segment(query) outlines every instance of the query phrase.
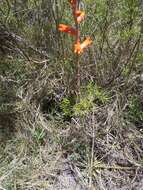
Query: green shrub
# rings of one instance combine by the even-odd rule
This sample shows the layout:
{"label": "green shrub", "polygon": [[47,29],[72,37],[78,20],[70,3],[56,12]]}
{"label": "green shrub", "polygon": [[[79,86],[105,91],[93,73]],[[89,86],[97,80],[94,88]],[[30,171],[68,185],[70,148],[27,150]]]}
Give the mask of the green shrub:
{"label": "green shrub", "polygon": [[128,111],[130,120],[136,123],[142,123],[143,121],[143,112],[140,101],[139,100],[137,96],[134,96],[130,99],[129,104],[129,113]]}

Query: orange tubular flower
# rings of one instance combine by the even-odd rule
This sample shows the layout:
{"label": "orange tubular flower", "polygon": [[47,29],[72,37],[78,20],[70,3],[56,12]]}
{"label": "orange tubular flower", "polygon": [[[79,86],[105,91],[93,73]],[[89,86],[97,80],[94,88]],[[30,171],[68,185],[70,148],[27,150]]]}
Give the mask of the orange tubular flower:
{"label": "orange tubular flower", "polygon": [[77,41],[74,45],[74,53],[80,54],[84,51],[81,49],[81,45],[79,41]]}
{"label": "orange tubular flower", "polygon": [[74,49],[74,53],[80,54],[84,52],[82,51],[93,42],[92,41],[88,36],[84,42],[80,44],[79,40],[75,45]]}
{"label": "orange tubular flower", "polygon": [[59,24],[58,30],[62,32],[63,32],[67,33],[71,35],[75,35],[76,37],[77,33],[77,30],[67,25],[63,24]]}
{"label": "orange tubular flower", "polygon": [[75,12],[75,16],[77,17],[77,22],[80,23],[85,17],[85,12],[78,10]]}

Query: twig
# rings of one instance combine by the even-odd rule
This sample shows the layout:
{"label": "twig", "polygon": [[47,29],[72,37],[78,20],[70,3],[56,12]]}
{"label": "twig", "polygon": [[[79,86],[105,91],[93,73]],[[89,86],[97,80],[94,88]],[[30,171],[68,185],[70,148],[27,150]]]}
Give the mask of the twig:
{"label": "twig", "polygon": [[94,153],[95,139],[95,117],[94,119],[95,115],[93,111],[92,118],[92,143],[91,154],[90,169],[89,185],[89,190],[92,190],[92,180],[93,182],[92,175],[93,171],[94,159]]}

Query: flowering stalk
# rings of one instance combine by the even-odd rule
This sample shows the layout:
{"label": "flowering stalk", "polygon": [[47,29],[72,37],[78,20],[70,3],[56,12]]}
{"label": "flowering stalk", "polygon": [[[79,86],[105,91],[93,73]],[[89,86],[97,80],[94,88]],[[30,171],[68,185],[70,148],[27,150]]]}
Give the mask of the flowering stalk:
{"label": "flowering stalk", "polygon": [[80,54],[84,52],[84,49],[92,43],[92,41],[88,36],[81,44],[80,39],[80,25],[79,27],[80,22],[84,20],[85,18],[85,12],[80,10],[79,9],[78,4],[78,0],[69,0],[70,6],[71,4],[73,19],[74,17],[75,27],[75,28],[72,27],[67,25],[61,24],[59,24],[59,31],[68,33],[69,34],[75,37],[74,48],[74,52],[76,55],[76,79],[77,81],[75,91],[77,99],[77,102],[80,97],[80,65],[79,58]]}

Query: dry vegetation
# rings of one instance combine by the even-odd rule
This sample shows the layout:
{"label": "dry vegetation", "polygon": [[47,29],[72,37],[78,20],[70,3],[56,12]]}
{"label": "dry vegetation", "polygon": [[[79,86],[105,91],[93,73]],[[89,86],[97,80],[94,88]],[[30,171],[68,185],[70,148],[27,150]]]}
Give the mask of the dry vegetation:
{"label": "dry vegetation", "polygon": [[27,1],[1,0],[0,3],[0,146],[0,190],[98,190],[143,190],[143,50],[143,28],[142,1],[136,0],[83,0],[80,5],[86,12],[87,16],[85,20],[81,25],[82,36],[92,36],[93,44],[80,58],[80,90],[81,96],[79,102],[75,103],[69,93],[72,86],[75,73],[75,56],[73,55],[72,48],[73,39],[64,34],[61,34],[57,29],[59,23],[72,23],[70,8],[67,0],[40,0],[36,1],[32,0]]}

